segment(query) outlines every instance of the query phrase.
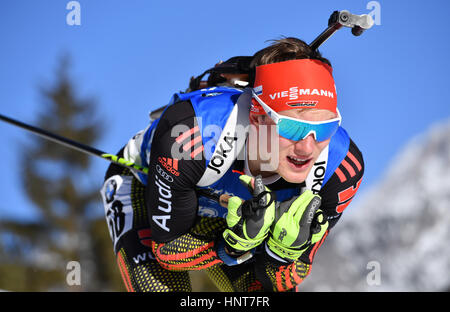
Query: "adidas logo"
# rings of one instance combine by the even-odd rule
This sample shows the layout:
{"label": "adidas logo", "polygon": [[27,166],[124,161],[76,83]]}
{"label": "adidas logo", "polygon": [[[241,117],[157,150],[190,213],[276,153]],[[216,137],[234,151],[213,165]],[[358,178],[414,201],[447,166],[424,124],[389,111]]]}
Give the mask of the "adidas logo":
{"label": "adidas logo", "polygon": [[158,160],[165,169],[172,174],[176,176],[179,176],[180,174],[178,170],[178,159],[175,159],[163,157],[158,157]]}
{"label": "adidas logo", "polygon": [[176,138],[176,142],[182,146],[183,151],[189,153],[190,151],[190,158],[193,159],[198,155],[202,153],[204,148],[203,149],[202,137],[198,125],[186,131],[181,134]]}

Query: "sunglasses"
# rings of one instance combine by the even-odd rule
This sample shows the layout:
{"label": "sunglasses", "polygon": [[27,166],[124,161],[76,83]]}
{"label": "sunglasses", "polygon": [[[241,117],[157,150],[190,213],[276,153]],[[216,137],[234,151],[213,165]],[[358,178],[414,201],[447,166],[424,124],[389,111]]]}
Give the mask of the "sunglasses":
{"label": "sunglasses", "polygon": [[308,135],[312,133],[316,141],[321,142],[330,139],[335,134],[339,127],[342,119],[339,111],[337,108],[338,117],[330,120],[316,122],[303,120],[280,115],[272,109],[259,98],[252,89],[252,96],[262,107],[266,113],[274,122],[277,126],[277,131],[279,135],[289,140],[298,141],[305,139]]}

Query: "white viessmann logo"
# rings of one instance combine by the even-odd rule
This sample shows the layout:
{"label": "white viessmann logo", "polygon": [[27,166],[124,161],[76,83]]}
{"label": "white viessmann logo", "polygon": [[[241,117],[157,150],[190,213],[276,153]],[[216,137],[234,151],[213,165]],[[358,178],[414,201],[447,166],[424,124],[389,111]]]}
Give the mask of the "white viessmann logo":
{"label": "white viessmann logo", "polygon": [[320,89],[304,89],[297,87],[290,87],[289,90],[277,92],[275,93],[269,94],[270,98],[273,100],[280,98],[284,98],[288,96],[289,100],[295,100],[299,98],[299,96],[306,95],[312,95],[325,96],[330,98],[334,98],[334,92],[328,90]]}

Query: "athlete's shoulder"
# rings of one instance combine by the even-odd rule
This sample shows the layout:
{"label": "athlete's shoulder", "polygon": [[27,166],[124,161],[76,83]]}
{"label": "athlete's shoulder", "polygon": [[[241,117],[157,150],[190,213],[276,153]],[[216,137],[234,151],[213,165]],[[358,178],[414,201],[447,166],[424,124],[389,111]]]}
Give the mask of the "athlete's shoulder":
{"label": "athlete's shoulder", "polygon": [[158,120],[158,126],[161,127],[161,125],[167,127],[171,127],[174,125],[181,123],[187,119],[191,119],[195,116],[195,112],[192,107],[191,103],[187,100],[183,100],[170,105],[164,110],[162,114]]}
{"label": "athlete's shoulder", "polygon": [[362,153],[358,147],[352,139],[350,139],[349,144],[348,150],[345,157],[339,165],[335,172],[340,182],[343,183],[347,181],[356,182],[354,181],[359,181],[362,176],[364,172],[364,161]]}
{"label": "athlete's shoulder", "polygon": [[322,198],[322,205],[328,216],[330,223],[330,227],[334,226],[343,212],[350,204],[357,192],[361,184],[364,173],[364,161],[362,153],[352,139],[349,139],[348,149],[345,150],[345,155],[332,174],[328,182],[324,186],[319,193]]}
{"label": "athlete's shoulder", "polygon": [[346,189],[347,187],[352,186],[358,187],[364,173],[364,159],[362,153],[357,146],[353,140],[349,138],[349,142],[348,147],[345,151],[345,156],[343,155],[342,159],[336,168],[333,172],[331,177],[326,185],[326,189],[324,191],[330,190],[330,189],[338,191],[342,189]]}

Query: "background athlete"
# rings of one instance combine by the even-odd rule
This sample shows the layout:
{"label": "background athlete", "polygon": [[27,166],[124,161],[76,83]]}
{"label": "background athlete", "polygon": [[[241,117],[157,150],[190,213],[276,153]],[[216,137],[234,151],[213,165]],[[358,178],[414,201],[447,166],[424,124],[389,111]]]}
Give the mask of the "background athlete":
{"label": "background athlete", "polygon": [[[361,182],[364,166],[361,152],[340,125],[341,119],[337,106],[337,96],[330,63],[300,39],[286,38],[275,42],[270,46],[256,53],[250,64],[249,79],[252,89],[242,90],[221,88],[176,95],[158,120],[131,139],[120,154],[136,163],[149,167],[148,178],[113,165],[108,170],[103,191],[105,210],[118,261],[128,291],[190,291],[189,270],[205,270],[220,289],[226,291],[291,291],[309,274],[315,254],[354,196]],[[247,121],[251,131],[240,148],[240,136],[233,131],[226,133],[238,105],[243,111],[247,101]],[[229,195],[227,210],[198,190]],[[225,132],[214,133],[209,126],[215,126]],[[269,134],[276,130],[276,141]]]}

